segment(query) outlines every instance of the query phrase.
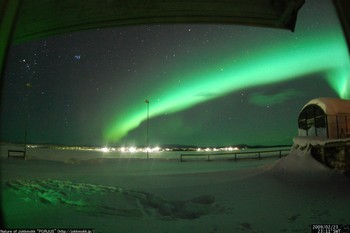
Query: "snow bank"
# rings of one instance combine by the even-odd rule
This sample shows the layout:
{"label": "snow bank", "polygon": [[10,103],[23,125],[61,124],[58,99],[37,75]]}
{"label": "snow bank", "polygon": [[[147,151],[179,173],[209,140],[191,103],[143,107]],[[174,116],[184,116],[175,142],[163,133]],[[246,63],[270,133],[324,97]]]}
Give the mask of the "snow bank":
{"label": "snow bank", "polygon": [[272,175],[287,182],[291,182],[301,184],[314,186],[317,185],[330,185],[335,183],[344,182],[350,182],[343,173],[337,170],[329,168],[323,164],[312,157],[311,152],[311,146],[323,146],[327,143],[331,142],[333,140],[326,140],[316,137],[297,137],[293,139],[294,144],[289,155],[277,161],[272,167],[269,172]]}
{"label": "snow bank", "polygon": [[53,180],[49,179],[41,180],[33,179],[35,180],[8,180],[6,185],[19,194],[26,194],[24,201],[40,203],[52,205],[55,208],[60,205],[64,205],[79,211],[85,212],[89,214],[98,216],[103,215],[137,217],[152,217],[164,219],[194,219],[217,211],[222,208],[215,203],[215,198],[210,195],[201,196],[187,201],[168,201],[157,195],[142,191],[131,190],[118,187],[91,184],[79,183],[68,181]]}
{"label": "snow bank", "polygon": [[313,159],[306,143],[302,141],[293,149],[289,155],[276,161],[271,159],[234,161],[218,160],[210,162],[198,161],[180,163],[178,159],[127,159],[116,156],[112,158],[113,154],[87,153],[39,149],[30,151],[29,155],[37,157],[27,160],[2,158],[1,174],[2,202],[6,226],[10,228],[92,228],[99,232],[111,232],[194,233],[259,232],[263,233],[272,232],[310,232],[310,224],[335,223],[346,224],[350,222],[350,217],[346,206],[350,206],[350,190],[349,179],[336,170],[332,170]]}

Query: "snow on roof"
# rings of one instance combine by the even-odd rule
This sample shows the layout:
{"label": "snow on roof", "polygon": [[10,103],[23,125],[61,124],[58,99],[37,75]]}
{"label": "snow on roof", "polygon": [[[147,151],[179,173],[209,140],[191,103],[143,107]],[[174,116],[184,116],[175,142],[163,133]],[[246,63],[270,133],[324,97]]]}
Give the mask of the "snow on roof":
{"label": "snow on roof", "polygon": [[349,138],[337,139],[330,139],[321,137],[313,136],[296,136],[298,137],[294,137],[293,140],[294,145],[298,145],[302,147],[309,146],[307,145],[318,146],[325,146],[326,144],[339,143],[343,143],[345,144],[350,143],[350,139]]}
{"label": "snow on roof", "polygon": [[317,105],[328,115],[329,115],[350,114],[350,100],[341,99],[337,98],[317,98],[310,100],[303,108],[303,109],[307,106],[313,104]]}

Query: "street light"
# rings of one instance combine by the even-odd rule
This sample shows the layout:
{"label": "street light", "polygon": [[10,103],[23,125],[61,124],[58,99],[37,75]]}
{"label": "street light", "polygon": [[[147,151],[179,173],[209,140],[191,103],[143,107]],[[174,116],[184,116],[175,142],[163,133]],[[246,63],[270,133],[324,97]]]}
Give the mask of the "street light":
{"label": "street light", "polygon": [[147,126],[146,139],[146,143],[147,149],[146,147],[147,155],[147,160],[149,157],[149,100],[147,99],[146,98],[145,102],[147,105]]}

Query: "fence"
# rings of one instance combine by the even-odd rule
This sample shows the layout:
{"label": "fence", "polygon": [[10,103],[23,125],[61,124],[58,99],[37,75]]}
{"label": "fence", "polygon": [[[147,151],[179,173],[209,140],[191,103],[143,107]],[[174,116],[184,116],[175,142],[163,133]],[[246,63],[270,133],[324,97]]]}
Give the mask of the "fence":
{"label": "fence", "polygon": [[[220,158],[224,157],[228,157],[228,160],[233,160],[235,161],[243,159],[257,159],[259,160],[265,158],[272,158],[277,157],[282,158],[282,156],[285,156],[289,154],[290,150],[291,149],[280,149],[278,150],[258,151],[245,151],[241,152],[221,153],[201,153],[185,154],[181,154],[180,157],[180,162],[184,162],[184,157],[207,157],[207,161],[212,161],[212,159],[210,158],[216,157],[220,157]],[[248,155],[255,155],[253,156],[246,156]],[[246,155],[244,156],[238,156],[240,155]],[[287,153],[282,153],[284,152],[289,152]]]}
{"label": "fence", "polygon": [[26,151],[24,150],[8,150],[8,158],[12,157],[15,158],[20,158],[25,159]]}

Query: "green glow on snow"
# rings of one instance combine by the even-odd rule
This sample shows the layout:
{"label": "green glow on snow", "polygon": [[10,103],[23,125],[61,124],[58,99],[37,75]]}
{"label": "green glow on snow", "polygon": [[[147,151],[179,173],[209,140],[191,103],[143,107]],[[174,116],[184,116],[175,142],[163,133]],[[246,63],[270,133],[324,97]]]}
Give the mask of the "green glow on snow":
{"label": "green glow on snow", "polygon": [[[150,102],[150,117],[177,112],[191,107],[195,105],[224,95],[242,89],[262,85],[270,84],[293,79],[301,78],[311,74],[320,74],[324,76],[331,86],[338,94],[342,98],[350,98],[349,63],[348,49],[342,33],[339,29],[330,29],[326,33],[300,38],[298,43],[289,41],[283,42],[276,41],[276,45],[272,47],[266,47],[251,54],[238,58],[222,60],[217,63],[205,68],[205,72],[198,70],[188,73],[181,73],[184,71],[179,71],[168,78],[168,82],[163,84],[160,92],[158,88],[148,96],[145,97],[126,109],[115,118],[114,122],[107,126],[105,133],[106,140],[111,141],[118,141],[125,136],[131,130],[136,128],[147,118],[146,113],[146,105],[143,100],[147,98]],[[172,82],[171,86],[169,80],[178,80],[181,79],[181,83]]]}

